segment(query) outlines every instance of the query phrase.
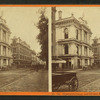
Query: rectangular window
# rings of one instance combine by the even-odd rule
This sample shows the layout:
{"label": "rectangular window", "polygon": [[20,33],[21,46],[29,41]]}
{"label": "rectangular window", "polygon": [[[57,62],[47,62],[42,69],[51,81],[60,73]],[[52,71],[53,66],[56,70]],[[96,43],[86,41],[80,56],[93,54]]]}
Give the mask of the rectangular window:
{"label": "rectangular window", "polygon": [[3,30],[3,41],[6,42],[6,31]]}
{"label": "rectangular window", "polygon": [[94,48],[94,53],[97,53],[97,48]]}
{"label": "rectangular window", "polygon": [[68,54],[68,44],[66,44],[65,47],[65,54]]}
{"label": "rectangular window", "polygon": [[6,59],[3,60],[3,65],[6,65]]}
{"label": "rectangular window", "polygon": [[87,46],[86,48],[85,46],[84,51],[85,56],[87,56]]}
{"label": "rectangular window", "polygon": [[88,59],[85,59],[85,65],[88,65]]}
{"label": "rectangular window", "polygon": [[84,31],[84,41],[87,42],[87,33],[88,32]]}
{"label": "rectangular window", "polygon": [[77,53],[79,56],[79,46],[77,46]]}
{"label": "rectangular window", "polygon": [[6,56],[6,48],[7,47],[3,46],[3,55]]}
{"label": "rectangular window", "polygon": [[76,31],[76,38],[78,41],[78,28]]}
{"label": "rectangular window", "polygon": [[64,31],[65,37],[65,39],[68,39],[68,31],[67,27]]}

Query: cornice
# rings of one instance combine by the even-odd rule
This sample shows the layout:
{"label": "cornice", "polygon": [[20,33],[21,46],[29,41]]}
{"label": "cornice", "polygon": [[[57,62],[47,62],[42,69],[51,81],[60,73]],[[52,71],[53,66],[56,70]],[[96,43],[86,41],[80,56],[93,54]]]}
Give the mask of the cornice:
{"label": "cornice", "polygon": [[5,42],[1,41],[0,40],[0,45],[3,44],[9,47],[11,47],[11,45]]}
{"label": "cornice", "polygon": [[[57,27],[59,25],[60,25],[64,27],[65,26],[66,27],[68,25],[73,25],[73,24],[78,27],[79,27],[79,28],[84,30],[84,29],[88,31],[88,32],[92,34],[92,33],[88,26],[87,26],[83,24],[80,23],[82,22],[80,22],[74,17],[67,17],[69,18],[65,18],[58,20],[57,19],[55,23]],[[78,25],[79,26],[77,26],[77,25]]]}
{"label": "cornice", "polygon": [[90,47],[91,49],[92,47],[93,46],[89,44],[79,40],[73,39],[60,39],[62,40],[58,40],[57,43],[60,44],[73,43],[80,45],[85,45]]}
{"label": "cornice", "polygon": [[0,23],[0,24],[2,27],[0,28],[4,28],[7,32],[11,34],[11,33],[8,27],[6,27],[8,26],[2,23]]}

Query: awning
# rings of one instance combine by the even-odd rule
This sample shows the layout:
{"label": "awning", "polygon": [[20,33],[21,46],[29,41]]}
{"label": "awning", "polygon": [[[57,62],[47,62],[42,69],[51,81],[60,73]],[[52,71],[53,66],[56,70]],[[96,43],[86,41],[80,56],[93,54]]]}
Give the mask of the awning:
{"label": "awning", "polygon": [[52,63],[66,63],[66,61],[64,60],[52,60]]}

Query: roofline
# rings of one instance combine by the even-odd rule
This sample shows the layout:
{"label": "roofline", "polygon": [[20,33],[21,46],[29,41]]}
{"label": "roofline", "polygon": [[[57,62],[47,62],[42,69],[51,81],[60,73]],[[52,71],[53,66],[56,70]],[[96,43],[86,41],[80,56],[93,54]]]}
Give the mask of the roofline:
{"label": "roofline", "polygon": [[[55,24],[57,24],[57,23],[69,20],[74,20],[78,22],[78,24],[84,27],[88,30],[89,30],[91,34],[93,34],[90,29],[91,28],[89,28],[85,25],[80,23],[79,20],[74,17],[66,17],[68,18],[63,18],[55,21]],[[70,18],[72,19],[69,19]]]}

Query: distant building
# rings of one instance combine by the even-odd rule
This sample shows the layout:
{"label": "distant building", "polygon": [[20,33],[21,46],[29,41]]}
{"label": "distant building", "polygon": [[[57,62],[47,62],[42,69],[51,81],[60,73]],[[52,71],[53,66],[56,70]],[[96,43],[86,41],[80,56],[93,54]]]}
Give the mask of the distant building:
{"label": "distant building", "polygon": [[37,53],[35,57],[37,64],[44,65],[46,64],[46,62],[40,59],[40,54]]}
{"label": "distant building", "polygon": [[[55,57],[55,59],[58,59],[58,63],[60,68],[67,68],[71,69],[72,67],[72,69],[77,68],[82,68],[82,66],[88,65],[92,65],[93,61],[93,55],[91,41],[91,37],[92,33],[90,29],[87,24],[87,21],[80,17],[79,20],[76,19],[73,14],[70,17],[66,18],[62,18],[62,11],[59,11],[58,13],[59,19],[55,21],[55,28],[52,34],[54,34],[55,38],[53,38],[53,41],[55,41],[53,45],[54,45],[52,49],[53,49],[53,57]],[[54,61],[53,63],[55,63]]]}
{"label": "distant building", "polygon": [[31,52],[32,61],[31,65],[37,65],[37,58],[36,53],[33,49]]}
{"label": "distant building", "polygon": [[9,40],[11,32],[10,31],[7,25],[6,26],[6,22],[1,16],[0,18],[0,65],[1,69],[4,65],[9,65],[9,67],[12,63],[12,54],[11,50],[10,41],[9,42],[10,38]]}
{"label": "distant building", "polygon": [[93,40],[93,45],[92,43],[93,49],[94,62],[96,64],[100,64],[100,38],[95,37]]}
{"label": "distant building", "polygon": [[16,66],[21,67],[31,66],[32,60],[32,55],[31,57],[32,50],[31,50],[29,45],[24,41],[23,41],[19,38],[14,37],[12,40],[11,47],[12,45],[13,58],[13,62]]}

